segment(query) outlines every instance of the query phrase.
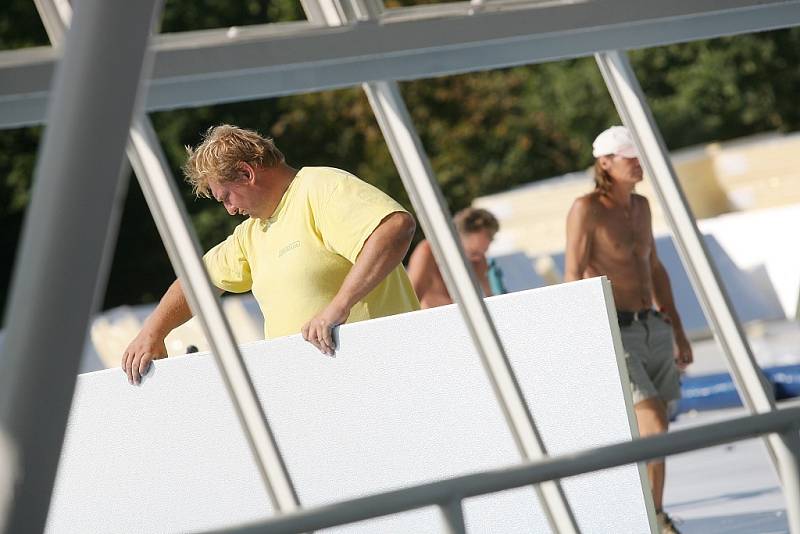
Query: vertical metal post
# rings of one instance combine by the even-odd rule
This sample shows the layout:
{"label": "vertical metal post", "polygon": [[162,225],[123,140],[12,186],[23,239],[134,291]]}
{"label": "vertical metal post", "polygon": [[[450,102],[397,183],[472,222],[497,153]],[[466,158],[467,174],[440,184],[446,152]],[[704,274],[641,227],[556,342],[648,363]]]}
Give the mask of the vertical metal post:
{"label": "vertical metal post", "polygon": [[[467,261],[449,211],[396,83],[387,81],[362,84],[402,180],[428,239],[451,296],[458,305],[489,378],[508,425],[522,457],[531,460],[538,460],[548,455],[501,342],[481,295],[478,282]],[[552,531],[565,534],[580,532],[577,523],[559,481],[548,481],[534,487]],[[338,4],[336,0],[301,0],[310,22],[338,26],[350,22],[345,18],[359,0],[347,0],[350,5]]]}
{"label": "vertical metal post", "polygon": [[76,9],[74,29],[67,37],[63,56],[58,66],[48,113],[48,124],[37,161],[32,199],[28,209],[7,309],[7,334],[0,363],[0,423],[18,454],[17,476],[5,532],[39,532],[44,528],[75,382],[90,315],[96,307],[109,223],[120,206],[116,202],[125,141],[138,96],[149,35],[160,6],[160,1],[82,0]]}
{"label": "vertical metal post", "polygon": [[[621,118],[631,132],[641,155],[641,164],[653,181],[653,185],[673,234],[674,239],[699,300],[725,355],[740,396],[751,413],[764,413],[775,409],[775,403],[770,391],[765,386],[765,380],[754,358],[743,330],[737,319],[699,231],[692,213],[668,156],[667,149],[637,80],[624,53],[617,51],[596,53],[596,60]],[[797,492],[799,471],[797,461],[800,450],[796,445],[797,441],[773,434],[767,437],[767,446],[784,486],[788,503],[789,522],[793,532],[800,533],[800,509],[798,505]]]}
{"label": "vertical metal post", "polygon": [[[184,206],[172,179],[170,170],[156,135],[147,117],[143,115],[135,119],[130,131],[128,154],[173,265],[181,280],[192,309],[198,317],[212,350],[263,482],[274,508],[283,512],[295,510],[299,507],[299,501],[287,470],[227,321],[200,259],[200,248]],[[64,0],[34,0],[53,46],[59,47],[71,20],[71,8]]]}

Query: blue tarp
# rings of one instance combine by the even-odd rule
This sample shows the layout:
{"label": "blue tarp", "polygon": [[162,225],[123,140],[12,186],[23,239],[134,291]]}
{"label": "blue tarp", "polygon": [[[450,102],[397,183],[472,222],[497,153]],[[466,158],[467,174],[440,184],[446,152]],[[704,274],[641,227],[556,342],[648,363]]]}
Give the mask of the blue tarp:
{"label": "blue tarp", "polygon": [[[682,396],[678,406],[677,413],[693,411],[700,411],[741,406],[742,404],[731,377],[727,372],[708,375],[689,377],[684,377],[681,384]],[[776,399],[780,400],[800,396],[800,365],[788,365],[762,369],[773,389]]]}

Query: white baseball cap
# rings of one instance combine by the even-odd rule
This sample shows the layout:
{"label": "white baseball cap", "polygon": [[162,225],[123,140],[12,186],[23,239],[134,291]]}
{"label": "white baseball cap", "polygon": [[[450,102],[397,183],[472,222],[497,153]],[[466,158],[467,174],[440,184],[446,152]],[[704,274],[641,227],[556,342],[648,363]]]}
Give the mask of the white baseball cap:
{"label": "white baseball cap", "polygon": [[612,126],[598,135],[593,143],[593,156],[596,158],[603,156],[615,154],[628,158],[633,158],[638,157],[638,152],[628,129],[623,126]]}

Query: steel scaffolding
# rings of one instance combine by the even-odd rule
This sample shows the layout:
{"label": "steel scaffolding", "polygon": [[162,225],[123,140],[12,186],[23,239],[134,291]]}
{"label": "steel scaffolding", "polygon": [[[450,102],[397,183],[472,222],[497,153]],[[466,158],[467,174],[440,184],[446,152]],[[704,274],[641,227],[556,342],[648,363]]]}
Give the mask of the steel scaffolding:
{"label": "steel scaffolding", "polygon": [[[613,5],[596,1],[476,0],[388,10],[377,0],[303,0],[309,21],[242,28],[234,36],[224,29],[149,37],[160,2],[81,1],[62,46],[70,6],[63,0],[36,0],[53,46],[0,52],[0,127],[47,123],[8,306],[9,317],[0,378],[0,424],[20,456],[12,471],[23,474],[14,491],[6,532],[43,528],[88,320],[105,282],[119,214],[119,179],[126,139],[128,154],[190,302],[210,342],[267,489],[280,516],[240,531],[294,532],[321,528],[429,505],[439,506],[449,532],[465,532],[461,502],[465,497],[536,483],[543,508],[555,532],[579,531],[558,478],[765,434],[784,489],[791,533],[800,534],[799,409],[778,410],[764,385],[741,327],[713,267],[669,161],[661,136],[622,50],[725,35],[800,25],[800,3],[796,0],[616,0]],[[458,303],[522,455],[529,464],[352,500],[318,509],[303,510],[201,260],[200,251],[150,123],[136,108],[137,95],[145,111],[250,99],[350,86],[362,83],[452,295]],[[724,350],[740,394],[754,416],[549,459],[452,226],[448,210],[395,81],[590,55],[595,56],[621,117],[632,131],[702,305]],[[44,337],[35,326],[43,321],[56,326]],[[84,236],[77,244],[59,238],[64,234]]]}

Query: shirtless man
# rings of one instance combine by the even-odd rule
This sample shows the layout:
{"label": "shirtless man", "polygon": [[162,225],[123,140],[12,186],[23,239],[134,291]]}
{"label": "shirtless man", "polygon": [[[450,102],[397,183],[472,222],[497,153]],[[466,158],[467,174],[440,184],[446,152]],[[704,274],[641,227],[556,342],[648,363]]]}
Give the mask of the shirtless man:
{"label": "shirtless man", "polygon": [[[487,210],[475,208],[466,208],[455,215],[454,222],[460,237],[463,248],[477,276],[485,296],[492,295],[488,277],[488,267],[486,253],[499,227],[497,219]],[[453,303],[435,260],[429,243],[424,239],[416,247],[410,258],[408,266],[408,274],[423,309],[445,305]]]}
{"label": "shirtless man", "polygon": [[[632,388],[640,436],[644,437],[666,432],[668,425],[668,404],[680,397],[679,371],[693,362],[692,351],[674,303],[669,277],[657,255],[652,232],[650,207],[646,198],[633,192],[636,184],[644,178],[631,135],[625,127],[615,126],[601,133],[593,143],[593,154],[595,158],[595,190],[575,201],[568,215],[565,282],[603,275],[607,276],[611,282]],[[676,533],[677,529],[662,508],[665,473],[665,466],[663,460],[647,464],[659,526],[663,533]]]}

